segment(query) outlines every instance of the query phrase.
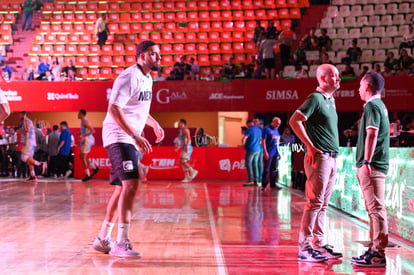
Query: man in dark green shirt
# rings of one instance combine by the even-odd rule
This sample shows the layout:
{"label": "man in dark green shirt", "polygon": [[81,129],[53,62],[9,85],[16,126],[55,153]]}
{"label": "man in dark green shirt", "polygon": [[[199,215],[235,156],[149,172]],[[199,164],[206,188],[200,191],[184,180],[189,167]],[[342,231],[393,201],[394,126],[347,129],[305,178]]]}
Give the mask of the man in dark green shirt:
{"label": "man in dark green shirt", "polygon": [[[307,202],[304,209],[299,236],[299,251],[298,260],[309,262],[321,262],[330,259],[336,259],[342,257],[341,253],[333,251],[333,247],[325,243],[324,236],[324,227],[326,211],[334,186],[337,169],[336,158],[339,151],[338,120],[333,93],[340,88],[340,78],[337,68],[329,64],[323,64],[317,68],[317,78],[319,85],[315,92],[311,93],[299,109],[293,114],[290,120],[290,125],[293,130],[306,146],[307,150],[305,161],[305,172],[307,177],[306,186],[306,192]],[[315,249],[311,243],[316,236]]]}
{"label": "man in dark green shirt", "polygon": [[385,187],[384,182],[389,166],[389,150],[390,128],[387,109],[381,99],[381,93],[384,87],[384,79],[380,74],[373,72],[369,72],[361,79],[359,91],[361,99],[366,102],[361,120],[357,145],[356,162],[357,160],[357,178],[362,191],[366,207],[370,220],[370,237],[369,250],[360,256],[352,258],[353,264],[358,266],[375,267],[383,267],[386,265],[385,254],[385,248],[388,243],[388,237],[387,214],[385,207],[384,197]]}
{"label": "man in dark green shirt", "polygon": [[33,11],[36,5],[35,1],[31,0],[25,0],[23,6],[23,12],[24,10],[22,26],[22,31],[24,31],[27,22],[27,30],[31,30],[32,19],[33,15]]}

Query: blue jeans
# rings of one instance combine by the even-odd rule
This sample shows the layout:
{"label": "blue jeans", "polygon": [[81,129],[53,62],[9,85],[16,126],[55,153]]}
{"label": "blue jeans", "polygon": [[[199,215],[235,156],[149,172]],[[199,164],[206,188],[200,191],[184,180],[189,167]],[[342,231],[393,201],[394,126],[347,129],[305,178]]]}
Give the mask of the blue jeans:
{"label": "blue jeans", "polygon": [[269,176],[270,178],[270,186],[272,187],[276,186],[276,184],[278,173],[277,166],[278,168],[278,156],[269,156],[269,159],[264,159],[264,166],[262,180],[262,187],[266,187],[269,181]]}
{"label": "blue jeans", "polygon": [[245,158],[246,166],[248,177],[248,182],[260,182],[261,178],[260,177],[258,165],[260,153],[260,151],[256,152],[252,152],[246,151]]}
{"label": "blue jeans", "polygon": [[33,11],[25,11],[23,17],[22,30],[26,29],[25,28],[26,23],[27,21],[27,29],[31,29],[32,19],[33,15]]}

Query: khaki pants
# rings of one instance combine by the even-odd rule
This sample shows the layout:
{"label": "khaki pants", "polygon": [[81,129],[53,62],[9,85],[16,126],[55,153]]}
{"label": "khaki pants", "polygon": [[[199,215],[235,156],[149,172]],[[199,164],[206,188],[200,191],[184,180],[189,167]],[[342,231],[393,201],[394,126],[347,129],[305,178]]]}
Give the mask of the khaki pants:
{"label": "khaki pants", "polygon": [[299,236],[299,249],[302,251],[312,247],[312,243],[314,236],[317,238],[316,245],[319,246],[324,246],[324,229],[326,210],[333,190],[337,168],[336,159],[327,155],[317,154],[315,156],[313,165],[308,164],[305,158],[305,172],[307,177],[306,186],[306,192],[307,202],[304,208]]}
{"label": "khaki pants", "polygon": [[384,184],[386,175],[372,167],[372,171],[370,176],[363,174],[361,168],[357,168],[357,178],[362,191],[365,203],[366,209],[368,213],[370,221],[370,242],[369,247],[373,250],[383,254],[388,243],[388,236],[387,213],[385,207],[384,195],[385,191],[385,186]]}

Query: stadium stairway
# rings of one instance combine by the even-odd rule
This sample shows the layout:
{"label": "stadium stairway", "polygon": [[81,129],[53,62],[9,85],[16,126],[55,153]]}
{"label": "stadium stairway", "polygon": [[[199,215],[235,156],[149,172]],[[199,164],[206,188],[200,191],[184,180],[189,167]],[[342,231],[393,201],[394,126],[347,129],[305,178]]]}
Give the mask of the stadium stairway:
{"label": "stadium stairway", "polygon": [[[23,14],[21,14],[19,22],[16,23],[16,29],[13,35],[13,43],[10,47],[7,53],[7,60],[9,65],[13,70],[13,80],[21,80],[22,75],[24,71],[28,64],[28,55],[32,42],[33,37],[37,30],[40,26],[41,18],[41,14],[35,11],[33,15],[32,26],[33,30],[27,31],[22,31],[21,28]],[[36,68],[38,64],[34,64]]]}
{"label": "stadium stairway", "polygon": [[318,29],[319,28],[319,24],[321,20],[324,16],[329,6],[330,5],[312,5],[308,8],[307,8],[299,24],[295,30],[297,38],[292,47],[292,51],[291,54],[293,54],[296,50],[298,48],[299,42],[305,35],[309,33],[309,29],[314,28]]}

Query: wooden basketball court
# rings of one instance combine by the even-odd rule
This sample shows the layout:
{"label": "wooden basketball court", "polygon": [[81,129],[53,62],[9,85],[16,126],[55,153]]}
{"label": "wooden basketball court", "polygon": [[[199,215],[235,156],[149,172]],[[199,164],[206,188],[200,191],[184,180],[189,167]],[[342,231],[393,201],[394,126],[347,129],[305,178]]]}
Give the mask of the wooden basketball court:
{"label": "wooden basketball court", "polygon": [[[242,186],[242,182],[213,181],[184,184],[178,181],[150,181],[140,186],[136,200],[130,236],[133,247],[144,255],[139,259],[114,257],[94,251],[91,245],[101,226],[106,205],[112,193],[112,188],[105,180],[92,180],[86,183],[76,180],[39,179],[36,183],[13,179],[0,179],[0,274],[205,274],[356,274],[414,274],[414,248],[393,239],[389,240],[398,246],[387,248],[387,268],[353,268],[350,263],[351,256],[360,255],[364,249],[363,244],[368,238],[367,225],[330,208],[327,218],[328,243],[334,245],[337,250],[344,253],[343,260],[314,264],[297,262],[297,242],[301,216],[305,200],[301,194],[287,189],[273,190],[264,193],[256,188]],[[115,226],[113,238],[117,238]]]}

